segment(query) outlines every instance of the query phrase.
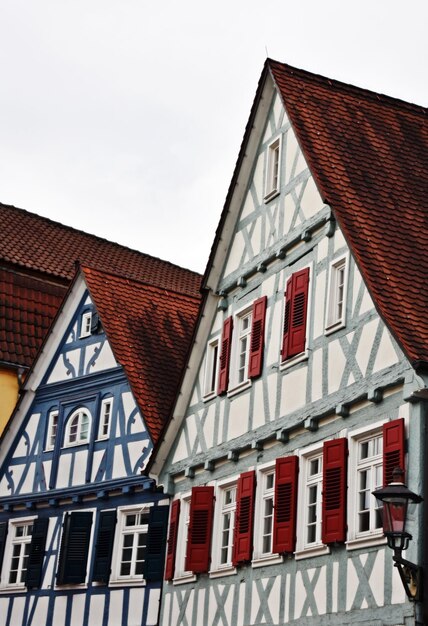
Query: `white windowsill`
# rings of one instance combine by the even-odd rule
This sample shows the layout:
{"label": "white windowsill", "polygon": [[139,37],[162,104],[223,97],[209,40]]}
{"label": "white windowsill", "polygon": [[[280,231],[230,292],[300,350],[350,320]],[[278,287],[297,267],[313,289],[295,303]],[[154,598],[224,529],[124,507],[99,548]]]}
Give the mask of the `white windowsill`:
{"label": "white windowsill", "polygon": [[220,567],[210,571],[209,573],[209,577],[212,578],[216,578],[224,576],[234,575],[237,571],[237,570],[234,566],[230,565],[229,566],[225,566],[221,569]]}
{"label": "white windowsill", "polygon": [[232,397],[242,391],[251,387],[252,383],[251,379],[248,379],[228,390],[227,395],[227,397]]}
{"label": "white windowsill", "polygon": [[215,391],[213,391],[206,394],[204,394],[202,398],[203,402],[207,402],[216,397],[216,395],[217,395]]}
{"label": "white windowsill", "polygon": [[327,326],[326,327],[324,333],[327,336],[343,328],[345,328],[346,324],[344,320],[340,320],[336,322]]}
{"label": "white windowsill", "polygon": [[264,202],[267,203],[274,199],[275,198],[280,194],[280,189],[275,189],[266,194],[264,198]]}
{"label": "white windowsill", "polygon": [[173,579],[172,583],[174,584],[172,585],[179,585],[187,583],[196,581],[198,577],[194,574],[192,573],[184,575],[180,576],[179,576]]}
{"label": "white windowsill", "polygon": [[282,555],[274,554],[268,554],[270,555],[262,556],[258,557],[252,560],[252,564],[253,568],[264,567],[262,566],[269,565],[280,564],[284,560]]}
{"label": "white windowsill", "polygon": [[386,544],[387,541],[385,535],[378,533],[370,535],[349,540],[350,541],[345,542],[346,548],[348,550],[354,550],[356,549],[370,547],[374,545],[381,545]]}
{"label": "white windowsill", "polygon": [[281,362],[280,367],[280,371],[286,370],[287,369],[295,365],[308,359],[308,351],[305,351],[284,361]]}
{"label": "white windowsill", "polygon": [[296,560],[300,560],[317,556],[325,555],[330,553],[330,549],[328,545],[320,544],[322,545],[311,546],[313,547],[304,548],[293,553]]}
{"label": "white windowsill", "polygon": [[129,587],[134,586],[143,587],[147,584],[145,579],[128,579],[120,580],[114,579],[116,580],[110,580],[108,584],[109,587]]}

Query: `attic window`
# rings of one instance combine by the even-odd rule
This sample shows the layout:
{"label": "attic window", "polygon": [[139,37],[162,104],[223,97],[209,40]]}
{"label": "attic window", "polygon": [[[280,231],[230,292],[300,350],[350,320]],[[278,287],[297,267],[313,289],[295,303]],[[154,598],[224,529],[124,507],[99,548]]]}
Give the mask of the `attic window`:
{"label": "attic window", "polygon": [[73,413],[68,420],[66,428],[65,439],[65,446],[73,446],[87,443],[89,439],[90,428],[91,424],[91,416],[88,410],[83,408],[80,408]]}
{"label": "attic window", "polygon": [[268,162],[265,195],[265,200],[271,199],[279,193],[280,181],[280,160],[281,144],[280,137],[269,145],[268,150]]}
{"label": "attic window", "polygon": [[92,317],[92,312],[90,311],[86,311],[86,312],[82,314],[81,323],[80,338],[82,338],[87,337],[91,335]]}

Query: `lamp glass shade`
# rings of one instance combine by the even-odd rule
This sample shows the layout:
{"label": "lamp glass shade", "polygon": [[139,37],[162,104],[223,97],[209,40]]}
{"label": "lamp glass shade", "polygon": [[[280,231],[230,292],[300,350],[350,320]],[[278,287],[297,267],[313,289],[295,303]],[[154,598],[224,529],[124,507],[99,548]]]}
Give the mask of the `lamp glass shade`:
{"label": "lamp glass shade", "polygon": [[383,516],[384,532],[393,533],[405,533],[405,529],[407,516],[408,500],[404,497],[391,497],[383,500]]}

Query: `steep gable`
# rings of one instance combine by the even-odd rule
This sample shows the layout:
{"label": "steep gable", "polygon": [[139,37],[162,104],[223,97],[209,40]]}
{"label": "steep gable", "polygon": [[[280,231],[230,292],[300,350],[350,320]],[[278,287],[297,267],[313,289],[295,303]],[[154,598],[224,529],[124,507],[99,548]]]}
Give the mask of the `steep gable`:
{"label": "steep gable", "polygon": [[192,296],[199,296],[200,276],[196,273],[168,262],[128,248],[15,207],[0,203],[0,220],[2,227],[0,242],[0,341],[0,361],[16,367],[20,366],[29,367],[34,359],[44,336],[75,272],[76,261],[104,270],[115,272],[146,283]]}

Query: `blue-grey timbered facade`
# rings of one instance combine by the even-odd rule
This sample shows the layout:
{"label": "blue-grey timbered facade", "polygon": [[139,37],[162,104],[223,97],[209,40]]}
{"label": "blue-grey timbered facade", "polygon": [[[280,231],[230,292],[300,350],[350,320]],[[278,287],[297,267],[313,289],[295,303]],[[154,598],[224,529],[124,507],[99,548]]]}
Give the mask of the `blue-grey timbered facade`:
{"label": "blue-grey timbered facade", "polygon": [[[425,380],[416,374],[377,310],[331,207],[323,200],[269,69],[260,85],[205,278],[209,292],[174,415],[150,471],[173,498],[161,616],[161,626],[233,626],[295,624],[302,626],[336,624],[415,625],[419,606],[407,600],[384,537],[381,518],[372,491],[383,484],[389,463],[404,464],[410,489],[422,491],[422,453],[424,405],[416,390],[425,388]],[[421,511],[416,511],[410,521],[411,543],[407,557],[417,563],[420,558]]]}
{"label": "blue-grey timbered facade", "polygon": [[1,443],[0,498],[0,625],[5,626],[40,626],[44,624],[110,626],[119,624],[129,626],[154,625],[158,622],[166,527],[168,515],[168,500],[142,472],[153,447],[153,442],[141,410],[132,392],[125,368],[117,361],[82,274],[75,281],[25,385],[25,391]]}

